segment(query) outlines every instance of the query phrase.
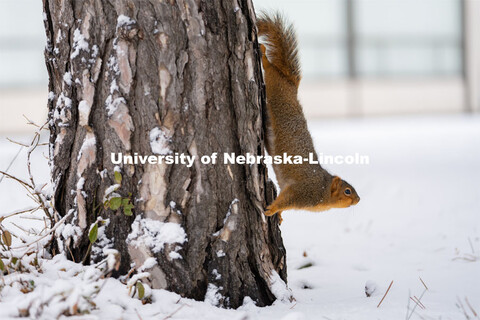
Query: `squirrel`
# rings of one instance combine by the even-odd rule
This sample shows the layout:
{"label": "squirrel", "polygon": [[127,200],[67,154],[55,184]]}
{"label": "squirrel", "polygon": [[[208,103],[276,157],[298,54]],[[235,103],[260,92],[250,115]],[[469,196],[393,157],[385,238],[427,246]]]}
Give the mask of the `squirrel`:
{"label": "squirrel", "polygon": [[[257,21],[258,35],[264,38],[263,44],[260,45],[266,90],[267,109],[266,130],[266,149],[270,156],[287,154],[292,155],[299,155],[303,158],[309,158],[309,154],[313,154],[313,159],[318,163],[318,159],[302,108],[297,97],[297,91],[301,79],[301,75],[296,36],[292,25],[287,24],[281,14],[277,13],[271,16],[263,12]],[[276,199],[267,207],[266,216],[278,215],[280,224],[282,222],[281,211],[292,209],[301,209],[311,211],[323,211],[333,208],[345,208],[356,204],[361,200],[355,189],[348,183],[337,176],[332,175],[318,164],[309,163],[300,164],[274,164],[273,166],[281,191]]]}

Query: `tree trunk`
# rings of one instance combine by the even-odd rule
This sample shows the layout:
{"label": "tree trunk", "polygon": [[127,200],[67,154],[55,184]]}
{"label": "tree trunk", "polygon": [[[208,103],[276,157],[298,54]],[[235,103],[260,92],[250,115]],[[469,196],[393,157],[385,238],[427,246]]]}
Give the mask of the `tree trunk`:
{"label": "tree trunk", "polygon": [[[263,213],[268,201],[275,197],[273,184],[268,181],[265,165],[223,164],[223,153],[263,155],[264,93],[252,0],[168,0],[162,1],[134,0],[84,1],[44,0],[45,22],[47,37],[46,62],[50,79],[49,90],[50,159],[55,190],[55,207],[61,216],[68,215],[67,224],[57,231],[60,249],[74,261],[96,262],[104,257],[108,249],[116,249],[122,258],[117,276],[142,266],[150,273],[148,279],[150,286],[175,291],[183,296],[201,300],[206,299],[219,306],[238,307],[248,295],[261,306],[271,304],[281,293],[277,288],[285,288],[286,276],[285,251],[276,217],[266,218]],[[183,154],[197,157],[192,167],[182,164],[113,164],[111,155],[168,155]],[[219,152],[218,164],[204,164],[197,158]],[[89,251],[89,229],[98,225],[98,238]],[[128,207],[133,204],[133,215]]]}

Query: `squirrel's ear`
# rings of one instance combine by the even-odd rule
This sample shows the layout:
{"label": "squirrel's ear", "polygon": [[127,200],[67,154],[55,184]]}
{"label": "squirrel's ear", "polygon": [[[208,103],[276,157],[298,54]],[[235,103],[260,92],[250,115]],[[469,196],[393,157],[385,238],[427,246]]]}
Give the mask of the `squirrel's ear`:
{"label": "squirrel's ear", "polygon": [[334,176],[332,181],[331,188],[331,194],[333,194],[339,191],[341,185],[341,181],[340,177],[336,176]]}

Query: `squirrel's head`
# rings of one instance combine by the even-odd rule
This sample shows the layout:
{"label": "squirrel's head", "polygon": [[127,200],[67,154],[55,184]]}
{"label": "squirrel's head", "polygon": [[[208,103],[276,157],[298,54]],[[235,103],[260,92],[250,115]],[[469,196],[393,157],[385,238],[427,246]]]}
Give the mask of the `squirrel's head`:
{"label": "squirrel's head", "polygon": [[337,176],[334,176],[332,180],[331,189],[331,198],[332,204],[331,204],[333,208],[345,208],[356,204],[361,200],[357,193],[355,189],[347,182],[343,180]]}

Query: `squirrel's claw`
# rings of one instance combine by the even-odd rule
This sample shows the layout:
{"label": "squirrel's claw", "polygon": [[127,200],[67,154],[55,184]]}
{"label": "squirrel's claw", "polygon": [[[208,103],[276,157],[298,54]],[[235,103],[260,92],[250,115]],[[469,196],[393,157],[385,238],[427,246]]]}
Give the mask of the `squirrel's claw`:
{"label": "squirrel's claw", "polygon": [[282,212],[277,212],[277,214],[279,221],[279,225],[281,225],[283,221],[282,214]]}

